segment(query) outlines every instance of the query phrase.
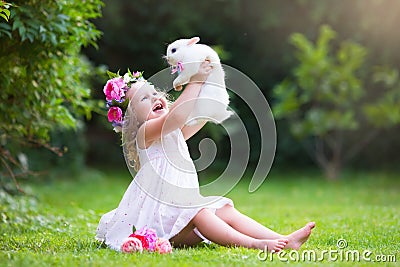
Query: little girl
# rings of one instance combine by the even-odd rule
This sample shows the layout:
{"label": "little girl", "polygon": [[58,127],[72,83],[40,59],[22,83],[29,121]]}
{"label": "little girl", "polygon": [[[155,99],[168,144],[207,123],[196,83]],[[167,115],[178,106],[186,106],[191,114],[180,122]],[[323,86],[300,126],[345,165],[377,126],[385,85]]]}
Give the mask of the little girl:
{"label": "little girl", "polygon": [[115,250],[119,250],[125,238],[131,234],[133,225],[138,229],[145,226],[155,229],[158,236],[170,240],[173,246],[191,246],[206,240],[225,246],[241,246],[249,248],[264,249],[275,252],[285,249],[298,249],[308,238],[316,223],[310,221],[302,228],[288,235],[281,235],[269,229],[236,210],[231,200],[224,197],[202,197],[199,192],[199,186],[196,172],[185,141],[195,134],[204,126],[205,122],[192,126],[184,125],[193,107],[201,88],[211,71],[211,67],[208,62],[204,62],[196,75],[192,77],[190,82],[173,104],[169,107],[166,98],[155,90],[154,86],[144,81],[136,81],[126,93],[126,97],[130,100],[124,120],[123,141],[126,158],[129,165],[134,165],[139,170],[129,186],[117,208],[103,215],[98,226],[96,238],[102,241]]}

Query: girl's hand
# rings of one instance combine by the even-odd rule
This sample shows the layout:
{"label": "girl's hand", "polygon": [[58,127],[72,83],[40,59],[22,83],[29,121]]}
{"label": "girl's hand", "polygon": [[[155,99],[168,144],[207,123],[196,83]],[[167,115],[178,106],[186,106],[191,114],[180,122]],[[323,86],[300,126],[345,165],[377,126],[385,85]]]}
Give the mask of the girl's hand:
{"label": "girl's hand", "polygon": [[[144,144],[140,145],[146,148],[161,137],[179,128],[182,129],[187,121],[187,120],[193,109],[199,94],[203,84],[205,82],[212,70],[211,65],[209,61],[205,61],[200,65],[198,73],[192,76],[191,80],[185,89],[170,107],[168,112],[156,118],[148,120],[140,126],[137,136],[138,140],[142,140]],[[193,129],[185,133],[185,137],[188,138],[196,132]]]}
{"label": "girl's hand", "polygon": [[212,68],[211,64],[209,60],[207,60],[200,64],[198,73],[192,76],[190,80],[190,83],[194,83],[196,82],[200,83],[204,83],[207,79],[212,70]]}

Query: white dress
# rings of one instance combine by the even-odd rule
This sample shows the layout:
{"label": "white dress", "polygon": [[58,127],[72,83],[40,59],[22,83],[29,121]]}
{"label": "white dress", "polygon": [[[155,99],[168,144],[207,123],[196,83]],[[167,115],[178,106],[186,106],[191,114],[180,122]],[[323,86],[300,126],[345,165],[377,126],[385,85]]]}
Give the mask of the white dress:
{"label": "white dress", "polygon": [[[132,225],[139,229],[145,226],[155,229],[158,237],[170,239],[182,230],[203,207],[214,211],[228,204],[233,206],[233,202],[229,199],[224,197],[204,197],[200,195],[198,179],[196,171],[181,130],[179,129],[164,136],[146,149],[138,149],[141,167],[126,191],[118,207],[102,216],[97,229],[96,239],[103,241],[112,249],[119,250],[123,242],[132,232]],[[195,232],[201,237],[205,238],[195,228]]]}

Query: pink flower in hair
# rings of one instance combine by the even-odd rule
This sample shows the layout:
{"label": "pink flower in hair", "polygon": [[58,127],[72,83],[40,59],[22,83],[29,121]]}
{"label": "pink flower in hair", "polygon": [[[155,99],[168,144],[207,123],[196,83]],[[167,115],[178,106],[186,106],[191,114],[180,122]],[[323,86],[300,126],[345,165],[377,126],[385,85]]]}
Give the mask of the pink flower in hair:
{"label": "pink flower in hair", "polygon": [[117,107],[111,107],[108,112],[108,118],[109,122],[121,122],[122,120],[122,113],[123,113],[121,108]]}
{"label": "pink flower in hair", "polygon": [[123,243],[121,247],[121,251],[125,253],[131,253],[140,252],[140,254],[143,250],[142,244],[140,240],[134,237],[128,237]]}
{"label": "pink flower in hair", "polygon": [[125,96],[125,89],[127,85],[126,85],[122,77],[118,77],[108,80],[105,86],[104,87],[103,91],[106,96],[106,100],[110,101],[113,100],[121,100],[121,98]]}
{"label": "pink flower in hair", "polygon": [[122,132],[123,115],[129,103],[129,99],[126,97],[126,93],[129,89],[132,84],[139,81],[143,82],[147,81],[143,77],[141,72],[131,72],[128,68],[128,72],[121,76],[119,72],[115,73],[108,71],[106,72],[110,78],[106,83],[103,89],[103,91],[106,97],[106,106],[109,110],[108,111],[108,119],[112,124],[114,131],[118,132]]}
{"label": "pink flower in hair", "polygon": [[168,239],[158,238],[156,242],[155,249],[158,253],[163,254],[171,253],[172,251],[172,247]]}

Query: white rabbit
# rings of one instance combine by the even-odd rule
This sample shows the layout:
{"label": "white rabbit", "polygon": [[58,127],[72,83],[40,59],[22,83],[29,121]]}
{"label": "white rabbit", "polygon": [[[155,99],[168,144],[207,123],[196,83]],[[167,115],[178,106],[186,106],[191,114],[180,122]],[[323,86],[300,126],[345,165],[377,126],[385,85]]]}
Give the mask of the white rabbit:
{"label": "white rabbit", "polygon": [[187,84],[192,76],[197,73],[202,62],[206,60],[210,61],[212,68],[211,72],[200,91],[199,95],[194,108],[187,121],[186,125],[193,125],[202,120],[211,121],[215,123],[220,123],[231,116],[233,113],[227,110],[229,102],[229,96],[226,89],[225,82],[225,74],[220,62],[218,55],[211,47],[203,44],[197,44],[200,40],[198,36],[193,38],[176,40],[168,46],[166,59],[173,69],[179,73],[177,77],[173,82],[174,89],[178,91],[182,89],[182,85]]}

